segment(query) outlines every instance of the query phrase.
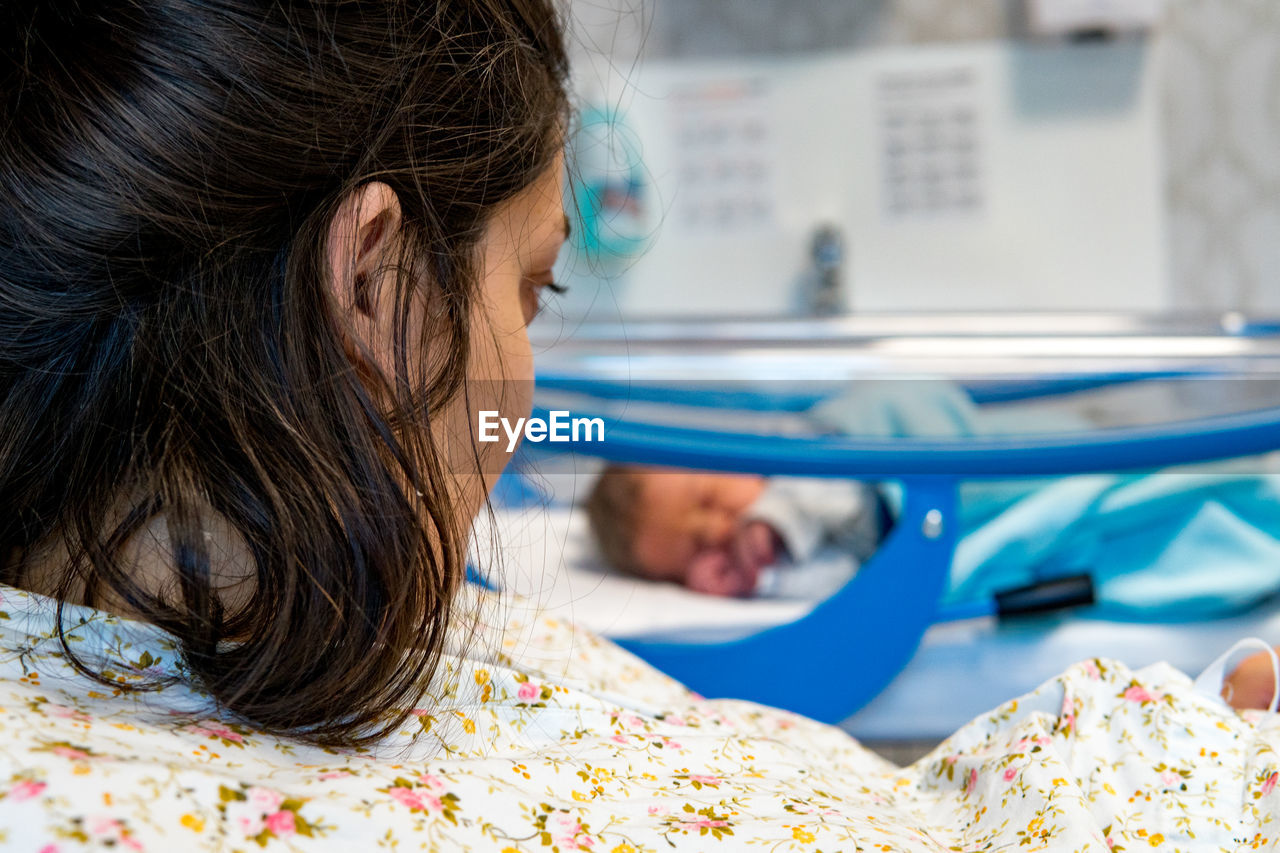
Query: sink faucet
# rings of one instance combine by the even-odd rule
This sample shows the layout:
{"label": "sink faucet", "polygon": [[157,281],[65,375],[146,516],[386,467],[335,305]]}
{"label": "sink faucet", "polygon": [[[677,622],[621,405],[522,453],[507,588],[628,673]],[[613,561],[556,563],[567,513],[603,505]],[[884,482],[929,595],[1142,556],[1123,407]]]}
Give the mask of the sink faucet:
{"label": "sink faucet", "polygon": [[816,316],[827,316],[842,313],[845,307],[841,285],[844,249],[840,231],[834,225],[824,224],[815,230],[811,245],[811,256],[815,275],[809,293],[809,311]]}

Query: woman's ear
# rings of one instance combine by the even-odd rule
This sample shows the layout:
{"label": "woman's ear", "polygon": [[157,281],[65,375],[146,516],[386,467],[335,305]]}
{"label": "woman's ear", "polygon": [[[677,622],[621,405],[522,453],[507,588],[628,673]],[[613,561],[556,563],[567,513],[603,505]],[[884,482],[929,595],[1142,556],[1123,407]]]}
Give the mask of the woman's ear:
{"label": "woman's ear", "polygon": [[397,194],[384,182],[369,182],[350,192],[342,201],[329,226],[327,253],[334,306],[341,312],[354,339],[344,341],[358,368],[381,370],[384,375],[391,375],[391,344],[394,325],[394,300],[401,219],[401,210]]}

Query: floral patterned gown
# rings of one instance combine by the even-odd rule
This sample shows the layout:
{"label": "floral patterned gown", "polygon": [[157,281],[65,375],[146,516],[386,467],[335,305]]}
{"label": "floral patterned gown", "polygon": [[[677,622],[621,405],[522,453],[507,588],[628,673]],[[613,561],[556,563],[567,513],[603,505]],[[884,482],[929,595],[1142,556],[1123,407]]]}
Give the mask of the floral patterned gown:
{"label": "floral patterned gown", "polygon": [[876,757],[838,729],[746,702],[703,700],[617,647],[541,615],[524,602],[469,589],[460,602],[461,617],[430,695],[402,732],[369,751],[325,750],[255,733],[251,726],[220,713],[186,681],[171,639],[157,628],[69,606],[62,619],[77,656],[121,684],[168,675],[179,680],[159,692],[137,693],[108,688],[73,671],[55,635],[53,601],[8,587],[0,591],[0,849],[49,853],[90,849],[169,851],[197,850],[694,851],[1274,850],[1280,837],[1280,725],[1275,714],[1238,714],[1193,690],[1187,677],[1163,665],[1132,672],[1116,662],[1091,661],[972,722],[914,765],[900,769]]}

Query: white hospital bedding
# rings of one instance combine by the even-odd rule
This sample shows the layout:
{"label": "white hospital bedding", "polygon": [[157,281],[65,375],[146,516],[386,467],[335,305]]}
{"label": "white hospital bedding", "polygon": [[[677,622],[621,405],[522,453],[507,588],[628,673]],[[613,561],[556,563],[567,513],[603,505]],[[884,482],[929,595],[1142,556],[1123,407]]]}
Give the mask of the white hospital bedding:
{"label": "white hospital bedding", "polygon": [[[917,654],[893,683],[844,725],[855,735],[868,739],[941,738],[1000,701],[1027,692],[1076,661],[1097,656],[1119,659],[1134,667],[1163,660],[1193,675],[1239,637],[1254,636],[1280,643],[1280,607],[1272,605],[1232,619],[1183,624],[1116,623],[1063,616],[998,623],[988,619],[936,625],[925,634]],[[566,507],[496,510],[496,528],[485,517],[477,524],[473,558],[501,588],[533,598],[551,611],[608,637],[663,637],[694,642],[736,636],[799,618],[808,612],[816,601],[719,598],[697,594],[671,584],[659,584],[608,573],[601,568],[582,511]]]}

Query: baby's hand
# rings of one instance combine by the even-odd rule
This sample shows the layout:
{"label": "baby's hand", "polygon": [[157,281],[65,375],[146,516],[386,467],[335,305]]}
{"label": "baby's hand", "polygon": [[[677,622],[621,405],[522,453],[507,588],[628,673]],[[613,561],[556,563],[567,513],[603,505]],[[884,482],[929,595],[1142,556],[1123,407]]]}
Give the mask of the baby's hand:
{"label": "baby's hand", "polygon": [[764,522],[751,522],[734,531],[730,540],[724,546],[706,549],[696,554],[690,564],[684,583],[692,590],[713,595],[741,597],[751,595],[757,587],[761,570],[776,561],[780,550],[780,543],[775,532]]}
{"label": "baby's hand", "polygon": [[1269,709],[1273,694],[1274,686],[1271,656],[1264,652],[1260,652],[1247,658],[1224,680],[1223,697],[1234,709]]}
{"label": "baby's hand", "polygon": [[781,548],[781,542],[776,532],[767,523],[760,521],[752,521],[740,527],[734,532],[730,547],[731,552],[739,563],[746,567],[750,567],[757,577],[762,569],[777,562]]}

